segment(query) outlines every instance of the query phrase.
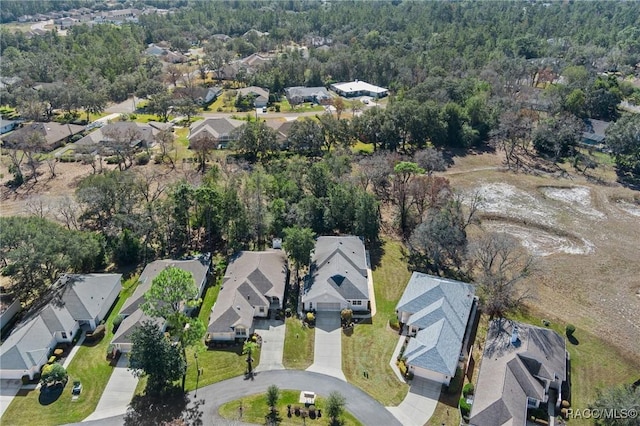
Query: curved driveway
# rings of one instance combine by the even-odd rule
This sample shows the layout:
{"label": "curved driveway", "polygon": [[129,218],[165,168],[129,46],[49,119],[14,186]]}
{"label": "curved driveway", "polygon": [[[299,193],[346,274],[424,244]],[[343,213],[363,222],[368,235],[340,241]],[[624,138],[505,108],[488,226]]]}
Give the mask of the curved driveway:
{"label": "curved driveway", "polygon": [[[249,395],[265,392],[269,386],[274,384],[281,389],[308,390],[324,396],[333,391],[339,391],[346,399],[346,410],[353,414],[363,425],[378,425],[393,426],[402,424],[385,407],[357,387],[336,378],[317,373],[297,370],[277,370],[258,373],[253,380],[246,380],[241,376],[198,389],[197,394],[197,400],[200,404],[198,410],[202,412],[203,425],[218,425],[226,423],[218,414],[219,407],[224,403],[236,400]],[[119,416],[101,420],[82,423],[86,425],[123,425],[123,416]],[[193,392],[189,392],[189,397],[193,401]],[[189,407],[194,407],[192,402]]]}

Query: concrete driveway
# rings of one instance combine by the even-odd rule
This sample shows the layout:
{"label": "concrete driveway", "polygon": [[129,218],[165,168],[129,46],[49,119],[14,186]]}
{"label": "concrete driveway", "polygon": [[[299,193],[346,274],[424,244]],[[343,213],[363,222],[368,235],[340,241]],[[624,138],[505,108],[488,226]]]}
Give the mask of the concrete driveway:
{"label": "concrete driveway", "polygon": [[410,389],[407,395],[401,404],[396,407],[386,407],[398,420],[404,426],[422,426],[427,423],[432,416],[435,410],[441,392],[442,384],[418,377],[415,377],[412,381]]}
{"label": "concrete driveway", "polygon": [[340,315],[339,311],[333,312],[316,312],[316,319],[315,340],[314,355],[314,363],[306,370],[335,377],[346,382],[346,379],[342,371],[341,342],[341,337],[342,333]]}
{"label": "concrete driveway", "polygon": [[14,380],[6,379],[0,379],[0,418],[2,416],[9,405],[22,386],[22,381],[19,379]]}
{"label": "concrete driveway", "polygon": [[126,354],[122,354],[117,363],[94,412],[83,421],[102,419],[125,414],[137,386],[138,380],[128,369],[128,358]]}
{"label": "concrete driveway", "polygon": [[255,370],[256,372],[274,370],[280,370],[285,369],[282,362],[283,358],[285,332],[286,328],[283,321],[271,320],[257,320],[255,330],[262,338],[262,345],[260,355],[260,362]]}

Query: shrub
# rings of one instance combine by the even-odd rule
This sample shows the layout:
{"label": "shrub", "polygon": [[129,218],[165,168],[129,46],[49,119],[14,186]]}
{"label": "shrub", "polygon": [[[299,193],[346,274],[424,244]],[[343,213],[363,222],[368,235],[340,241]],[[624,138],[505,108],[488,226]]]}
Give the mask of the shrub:
{"label": "shrub", "polygon": [[162,164],[164,161],[164,156],[161,154],[156,154],[154,157],[154,163],[157,164]]}
{"label": "shrub", "polygon": [[396,315],[394,314],[389,320],[389,324],[391,328],[397,331],[400,328],[398,319]]}
{"label": "shrub", "polygon": [[465,417],[469,415],[471,407],[464,397],[461,397],[459,401],[459,405],[462,416]]}
{"label": "shrub", "polygon": [[311,323],[315,321],[315,316],[312,312],[308,312],[306,315],[306,318],[307,322]]}
{"label": "shrub", "polygon": [[568,336],[572,336],[576,329],[575,325],[569,324],[566,327],[566,335]]}
{"label": "shrub", "polygon": [[125,318],[121,315],[118,315],[114,318],[113,323],[113,332],[115,333],[120,325],[124,319]]}
{"label": "shrub", "polygon": [[463,390],[463,394],[466,398],[466,396],[474,394],[474,387],[473,383],[468,383],[464,385]]}
{"label": "shrub", "polygon": [[41,380],[43,384],[47,385],[56,383],[61,382],[65,385],[68,379],[68,375],[66,369],[62,365],[58,363],[54,363],[44,367],[41,376]]}
{"label": "shrub", "polygon": [[107,164],[118,164],[119,162],[119,160],[117,156],[109,156],[104,159]]}
{"label": "shrub", "polygon": [[150,154],[146,152],[138,153],[135,157],[135,161],[137,165],[145,165],[149,163],[150,159]]}
{"label": "shrub", "polygon": [[30,379],[29,375],[26,374],[21,377],[22,383],[24,385],[25,385],[29,384],[30,380]]}

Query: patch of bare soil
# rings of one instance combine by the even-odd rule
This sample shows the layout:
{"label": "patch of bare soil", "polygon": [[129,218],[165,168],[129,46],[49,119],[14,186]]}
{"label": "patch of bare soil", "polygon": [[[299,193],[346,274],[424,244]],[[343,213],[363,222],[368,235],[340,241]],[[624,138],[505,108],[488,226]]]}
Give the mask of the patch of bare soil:
{"label": "patch of bare soil", "polygon": [[472,167],[460,167],[467,172],[456,174],[456,165],[448,176],[454,186],[466,194],[479,193],[484,200],[481,208],[482,228],[509,233],[519,239],[525,248],[538,257],[538,273],[525,283],[532,288],[536,297],[531,303],[538,311],[594,332],[623,353],[637,361],[640,345],[640,194],[608,181],[601,185],[592,183],[583,176],[569,173],[565,177],[522,174],[497,170],[484,170],[475,162]]}

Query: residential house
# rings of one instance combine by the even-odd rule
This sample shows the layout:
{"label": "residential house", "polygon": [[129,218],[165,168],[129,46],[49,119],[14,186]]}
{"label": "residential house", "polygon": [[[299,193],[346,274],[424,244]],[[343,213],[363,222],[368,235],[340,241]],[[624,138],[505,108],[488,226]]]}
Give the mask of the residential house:
{"label": "residential house", "polygon": [[561,407],[563,383],[567,381],[567,356],[565,339],[553,330],[515,322],[504,319],[497,319],[490,322],[478,377],[469,423],[476,426],[496,425],[528,426],[528,410],[535,408],[547,408],[552,415]]}
{"label": "residential house", "polygon": [[210,342],[244,340],[254,332],[254,318],[266,318],[272,313],[283,308],[284,293],[288,277],[285,254],[280,250],[270,250],[260,252],[242,251],[230,261],[225,273],[220,291],[211,313],[206,341]]}
{"label": "residential house", "polygon": [[175,97],[181,97],[191,99],[201,105],[208,105],[217,99],[217,97],[223,92],[222,87],[214,87],[209,88],[201,87],[176,87],[173,92]]}
{"label": "residential house", "polygon": [[267,126],[273,129],[276,133],[276,139],[277,143],[281,146],[286,146],[291,127],[295,120],[284,121],[277,119],[266,119],[265,122]]}
{"label": "residential house", "polygon": [[0,373],[3,379],[19,379],[26,375],[32,380],[35,374],[40,372],[41,367],[46,363],[54,348],[61,343],[70,343],[81,328],[91,332],[105,318],[118,296],[121,286],[121,274],[89,274],[87,275],[63,275],[56,283],[49,297],[31,310],[23,321],[17,325],[0,347]]}
{"label": "residential house", "polygon": [[120,142],[126,143],[132,148],[147,148],[155,145],[155,137],[160,130],[149,123],[123,122],[113,122],[105,125],[90,133],[81,139],[75,142],[75,146],[87,151],[108,153],[111,149],[111,145]]}
{"label": "residential house", "polygon": [[188,139],[190,143],[201,138],[210,138],[216,145],[219,149],[226,148],[234,139],[234,130],[247,122],[231,119],[224,117],[220,118],[209,118],[195,122],[190,127]]}
{"label": "residential house", "polygon": [[62,124],[55,122],[33,122],[26,125],[1,138],[5,147],[12,148],[18,147],[24,143],[29,141],[38,140],[42,143],[42,151],[51,151],[61,146],[73,136],[83,131],[85,126],[70,124]]}
{"label": "residential house", "polygon": [[0,122],[0,134],[4,134],[9,132],[15,129],[15,128],[19,123],[19,121],[15,120],[9,120],[1,119]]}
{"label": "residential house", "polygon": [[594,119],[585,119],[585,130],[582,134],[582,143],[589,146],[603,147],[605,143],[606,131],[611,123],[607,121],[605,121]]}
{"label": "residential house", "polygon": [[124,318],[114,335],[111,342],[115,349],[125,352],[130,352],[132,348],[131,337],[133,333],[143,322],[148,321],[156,322],[163,330],[166,326],[163,320],[149,317],[140,309],[140,305],[145,302],[145,294],[151,287],[153,280],[164,270],[169,267],[175,267],[191,273],[199,290],[198,294],[202,295],[211,272],[211,257],[209,253],[183,260],[174,260],[170,259],[158,260],[146,265],[139,279],[139,283],[131,297],[129,297],[120,310],[119,314]]}
{"label": "residential house", "polygon": [[246,88],[242,88],[237,90],[238,96],[248,97],[249,96],[253,98],[253,103],[254,107],[258,108],[262,108],[267,106],[269,99],[269,91],[255,86],[251,86]]}
{"label": "residential house", "polygon": [[329,88],[341,96],[346,97],[369,96],[375,98],[381,98],[388,95],[388,89],[373,85],[362,81],[356,80],[352,82],[333,83]]}
{"label": "residential house", "polygon": [[326,105],[332,101],[332,97],[325,87],[304,87],[299,86],[295,87],[284,88],[287,99],[291,105],[302,104],[300,103],[309,102]]}
{"label": "residential house", "polygon": [[1,290],[0,295],[0,329],[2,329],[9,324],[21,309],[21,303],[19,299],[14,298],[13,293],[7,293]]}
{"label": "residential house", "polygon": [[469,339],[477,311],[477,299],[474,295],[474,287],[470,284],[438,277],[414,271],[395,309],[403,332],[409,338],[404,354],[408,368],[414,375],[438,382],[448,386],[451,379],[455,376],[459,361],[468,355],[469,347]]}
{"label": "residential house", "polygon": [[348,308],[358,312],[370,311],[369,277],[367,255],[363,241],[357,236],[322,236],[317,238],[316,244],[312,256],[312,260],[309,274],[306,278],[302,296],[302,310],[337,311]]}

